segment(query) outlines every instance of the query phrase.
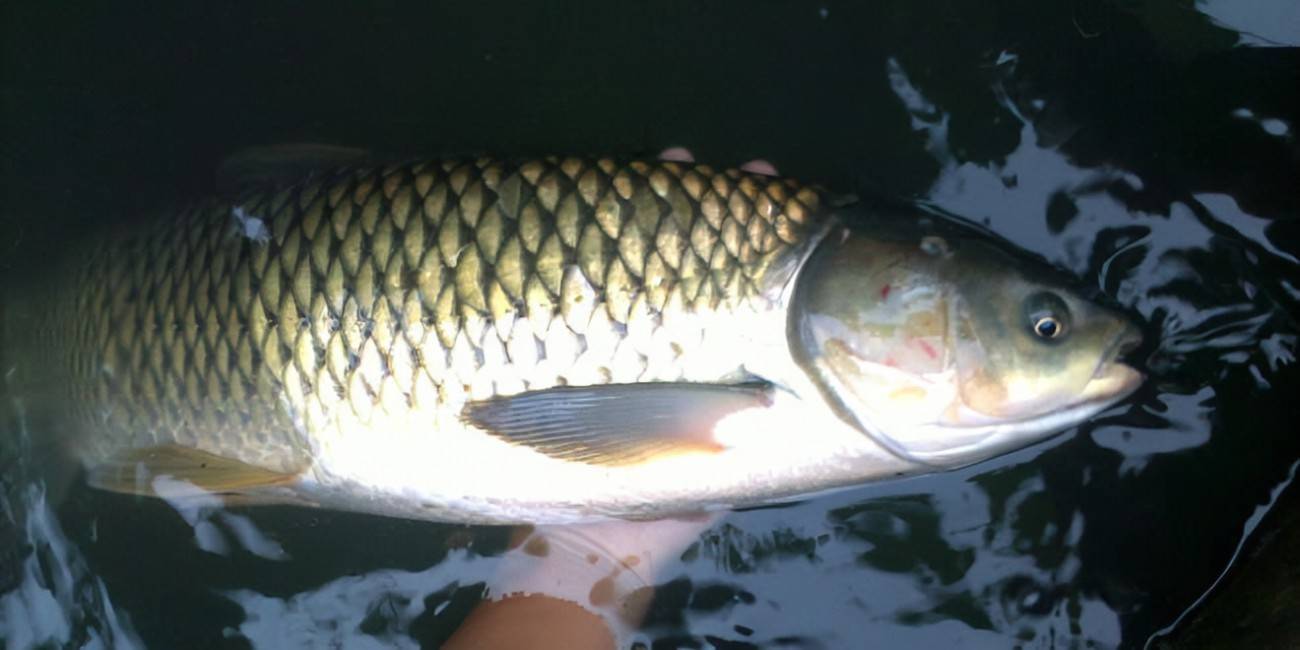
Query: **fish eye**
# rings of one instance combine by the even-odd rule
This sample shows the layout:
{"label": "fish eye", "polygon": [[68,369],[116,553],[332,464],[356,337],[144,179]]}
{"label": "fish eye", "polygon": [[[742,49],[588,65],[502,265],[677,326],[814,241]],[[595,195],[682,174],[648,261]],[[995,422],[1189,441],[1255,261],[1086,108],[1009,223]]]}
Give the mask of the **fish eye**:
{"label": "fish eye", "polygon": [[1036,337],[1045,341],[1059,341],[1067,335],[1069,328],[1070,313],[1065,303],[1058,295],[1048,292],[1040,292],[1029,296],[1025,302],[1025,310],[1028,327]]}
{"label": "fish eye", "polygon": [[1040,338],[1053,339],[1060,335],[1064,331],[1060,323],[1055,317],[1049,316],[1042,316],[1033,325],[1034,331]]}

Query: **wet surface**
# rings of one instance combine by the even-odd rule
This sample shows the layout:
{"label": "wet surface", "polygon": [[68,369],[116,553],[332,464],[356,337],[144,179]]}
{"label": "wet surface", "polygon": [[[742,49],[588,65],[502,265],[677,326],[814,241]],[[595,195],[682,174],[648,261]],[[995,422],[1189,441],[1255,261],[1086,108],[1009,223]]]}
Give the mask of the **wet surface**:
{"label": "wet surface", "polygon": [[[645,153],[686,145],[700,161],[726,165],[763,157],[787,174],[862,195],[921,201],[933,211],[971,220],[1075,275],[1144,323],[1147,382],[1134,398],[1043,444],[961,471],[851,489],[785,507],[733,513],[712,524],[653,580],[659,589],[636,638],[653,647],[1118,647],[1138,647],[1174,621],[1220,577],[1248,527],[1300,456],[1291,418],[1300,281],[1297,16],[1284,2],[1243,13],[1228,3],[1003,3],[996,9],[935,3],[684,4],[431,7],[410,14],[383,7],[311,15],[296,7],[204,12],[160,3],[150,11],[5,5],[0,60],[0,270],[30,268],[89,225],[154,211],[208,190],[220,159],[243,146],[312,140],[401,153]],[[6,411],[6,521],[0,529],[0,635],[11,645],[146,647],[437,647],[466,616],[510,557],[509,532],[288,508],[176,510],[166,503],[94,492],[75,482],[41,486],[39,425]]]}

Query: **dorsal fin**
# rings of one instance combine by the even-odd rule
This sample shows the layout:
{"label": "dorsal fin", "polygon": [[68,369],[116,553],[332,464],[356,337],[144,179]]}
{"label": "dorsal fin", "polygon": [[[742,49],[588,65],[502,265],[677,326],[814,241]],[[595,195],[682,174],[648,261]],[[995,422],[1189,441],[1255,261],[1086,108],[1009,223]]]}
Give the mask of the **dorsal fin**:
{"label": "dorsal fin", "polygon": [[373,160],[372,153],[364,149],[316,143],[292,143],[288,144],[249,148],[239,151],[226,158],[218,167],[216,175],[217,188],[227,191],[236,191],[252,187],[275,185],[297,180],[313,172]]}

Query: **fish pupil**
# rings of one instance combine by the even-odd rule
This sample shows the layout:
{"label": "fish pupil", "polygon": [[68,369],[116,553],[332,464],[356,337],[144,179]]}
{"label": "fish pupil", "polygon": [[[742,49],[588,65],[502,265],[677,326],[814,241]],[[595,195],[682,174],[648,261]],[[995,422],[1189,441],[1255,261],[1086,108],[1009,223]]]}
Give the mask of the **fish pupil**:
{"label": "fish pupil", "polygon": [[1050,292],[1038,292],[1028,297],[1024,303],[1025,307],[1026,324],[1036,337],[1045,342],[1049,341],[1056,342],[1067,335],[1070,322],[1070,310],[1060,297]]}
{"label": "fish pupil", "polygon": [[1053,317],[1048,316],[1039,318],[1034,327],[1035,331],[1040,337],[1050,339],[1055,338],[1060,334],[1061,330],[1059,322]]}

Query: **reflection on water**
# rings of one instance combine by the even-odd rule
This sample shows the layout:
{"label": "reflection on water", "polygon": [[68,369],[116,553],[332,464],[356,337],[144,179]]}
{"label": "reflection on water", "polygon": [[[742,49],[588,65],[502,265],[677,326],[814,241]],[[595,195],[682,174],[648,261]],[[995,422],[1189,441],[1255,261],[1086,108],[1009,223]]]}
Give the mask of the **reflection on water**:
{"label": "reflection on water", "polygon": [[227,555],[230,551],[232,537],[240,548],[260,558],[276,561],[282,561],[290,559],[280,545],[264,536],[248,517],[226,511],[222,499],[189,482],[163,475],[154,478],[151,485],[154,493],[167,502],[186,523],[194,529],[195,543],[201,550],[220,555]]}
{"label": "reflection on water", "polygon": [[1265,47],[1300,46],[1300,7],[1292,3],[1243,3],[1226,0],[1196,0],[1195,5],[1198,10],[1213,18],[1215,22],[1239,34],[1238,44],[1244,46]]}
{"label": "reflection on water", "polygon": [[0,544],[19,546],[4,551],[6,585],[0,599],[0,637],[8,648],[26,648],[49,643],[59,647],[102,648],[144,648],[132,627],[129,616],[115,609],[103,581],[91,572],[76,546],[67,539],[46,500],[44,486],[28,484],[7,495],[3,503],[4,519],[0,524]]}
{"label": "reflection on water", "polygon": [[[1286,197],[1237,196],[1228,185],[1162,178],[1115,159],[1079,154],[1076,135],[1098,125],[1075,122],[1056,95],[1025,80],[1022,67],[1046,56],[1006,47],[954,73],[994,98],[993,113],[955,99],[942,74],[902,53],[882,57],[874,82],[903,113],[888,129],[901,140],[897,158],[921,151],[935,167],[917,197],[935,212],[969,220],[1073,273],[1145,322],[1148,383],[1131,399],[1059,438],[971,468],[840,492],[784,507],[730,513],[687,534],[635,540],[658,544],[655,566],[620,571],[623,552],[593,537],[550,532],[556,556],[576,557],[575,584],[616,575],[620,594],[651,584],[657,588],[642,622],[624,629],[625,639],[657,647],[1009,647],[1135,647],[1179,617],[1219,576],[1300,454],[1287,418],[1295,377],[1300,253],[1285,214]],[[60,647],[439,647],[479,603],[499,595],[539,561],[536,547],[511,542],[512,532],[284,508],[232,509],[178,481],[159,486],[171,499],[161,503],[89,491],[78,484],[62,502],[49,505],[42,482],[7,470],[0,557],[4,563],[0,636],[10,648],[47,643]],[[1294,6],[1206,2],[1194,5],[1244,45],[1297,45]],[[1248,126],[1263,145],[1294,156],[1296,123],[1276,108],[1238,103],[1203,129]],[[1084,12],[1069,17],[1084,35],[1106,28]],[[832,22],[854,10],[829,6],[816,19]],[[1009,141],[980,148],[970,143],[985,136]],[[1140,18],[1154,25],[1165,18],[1149,11]]]}

